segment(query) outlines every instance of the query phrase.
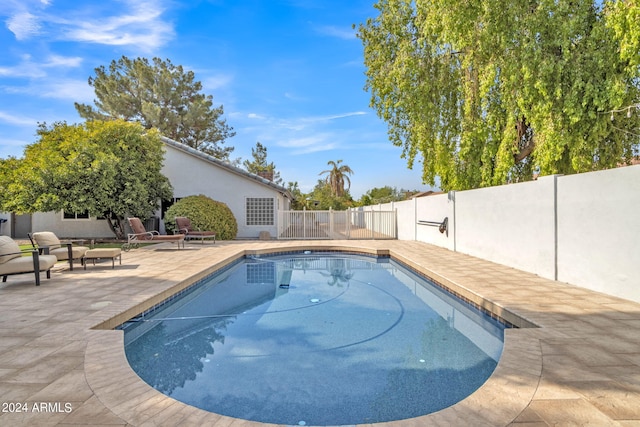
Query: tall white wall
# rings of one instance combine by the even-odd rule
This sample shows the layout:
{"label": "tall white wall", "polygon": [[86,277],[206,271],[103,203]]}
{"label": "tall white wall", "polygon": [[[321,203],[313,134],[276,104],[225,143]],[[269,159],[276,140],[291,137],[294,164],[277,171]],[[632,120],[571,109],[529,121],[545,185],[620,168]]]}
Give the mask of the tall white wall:
{"label": "tall white wall", "polygon": [[455,242],[457,251],[487,259],[527,271],[535,272],[541,276],[553,279],[555,274],[554,199],[554,175],[534,181],[511,185],[478,189],[471,191],[455,192]]}
{"label": "tall white wall", "polygon": [[[566,176],[549,176],[530,182],[429,196],[393,204],[398,216],[398,238],[402,240],[418,240],[537,274],[542,277],[556,280],[640,302],[640,165]],[[439,222],[445,215],[449,220],[449,235],[440,234],[437,228],[418,225],[419,220]]]}
{"label": "tall white wall", "polygon": [[604,171],[561,177],[558,182],[558,280],[582,285],[591,289],[640,301],[640,166],[633,166]]}
{"label": "tall white wall", "polygon": [[[440,194],[416,199],[416,214],[418,222],[416,226],[416,240],[423,241],[455,251],[455,241],[454,236],[456,232],[454,219],[454,203],[449,194]],[[427,221],[431,223],[442,223],[447,217],[448,225],[448,231],[444,233],[439,232],[439,227],[431,225],[420,224],[419,221]]]}

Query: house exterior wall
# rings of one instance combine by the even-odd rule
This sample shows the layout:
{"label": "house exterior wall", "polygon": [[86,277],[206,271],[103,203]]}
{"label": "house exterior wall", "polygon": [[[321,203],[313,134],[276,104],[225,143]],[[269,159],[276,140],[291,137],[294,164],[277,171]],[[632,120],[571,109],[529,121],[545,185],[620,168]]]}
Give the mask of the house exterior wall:
{"label": "house exterior wall", "polygon": [[114,234],[110,229],[106,220],[99,220],[94,217],[87,219],[64,219],[62,212],[45,212],[41,213],[34,213],[32,216],[32,232],[45,231],[52,231],[60,238],[115,238]]}
{"label": "house exterior wall", "polygon": [[[278,210],[284,210],[289,209],[289,200],[275,189],[243,175],[220,167],[212,167],[211,163],[206,160],[172,146],[166,146],[165,160],[162,173],[169,178],[174,190],[174,198],[180,198],[201,194],[226,204],[232,211],[238,224],[238,238],[258,238],[261,231],[267,231],[273,236],[277,235]],[[273,198],[275,203],[273,225],[247,225],[246,198]]]}
{"label": "house exterior wall", "polygon": [[[282,194],[283,188],[274,188],[273,184],[266,180],[236,168],[225,165],[217,165],[195,153],[177,148],[179,144],[172,142],[165,144],[165,156],[162,172],[170,181],[174,189],[174,198],[181,198],[192,195],[204,195],[226,204],[232,211],[238,224],[238,238],[258,238],[261,231],[268,231],[273,237],[277,235],[278,211],[290,209],[290,200]],[[87,219],[64,219],[61,212],[45,212],[32,214],[30,231],[51,231],[61,238],[114,238],[106,220],[100,220],[94,217]],[[247,225],[246,203],[248,198],[262,198],[273,199],[273,223],[265,225]],[[0,216],[9,220],[1,225],[0,233],[11,236],[11,213]],[[160,221],[159,230],[164,233],[164,223]],[[155,216],[160,217],[161,213],[159,208]],[[24,235],[15,238],[26,238]]]}

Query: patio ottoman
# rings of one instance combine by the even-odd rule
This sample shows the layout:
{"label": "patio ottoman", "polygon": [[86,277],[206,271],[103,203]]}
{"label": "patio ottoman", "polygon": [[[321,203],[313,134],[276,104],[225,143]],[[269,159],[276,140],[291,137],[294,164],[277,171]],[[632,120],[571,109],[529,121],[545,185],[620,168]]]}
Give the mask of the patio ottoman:
{"label": "patio ottoman", "polygon": [[119,257],[119,262],[121,266],[121,248],[99,248],[95,249],[91,249],[86,252],[83,258],[84,269],[86,270],[87,262],[91,258],[95,266],[95,259],[105,259],[110,258],[112,261],[112,269],[115,268],[115,259]]}

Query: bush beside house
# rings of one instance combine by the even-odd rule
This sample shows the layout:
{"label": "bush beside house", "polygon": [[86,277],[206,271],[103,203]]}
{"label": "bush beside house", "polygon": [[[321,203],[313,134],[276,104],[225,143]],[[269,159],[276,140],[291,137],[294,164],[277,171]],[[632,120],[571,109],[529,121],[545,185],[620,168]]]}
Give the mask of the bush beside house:
{"label": "bush beside house", "polygon": [[224,240],[231,240],[235,238],[238,231],[238,227],[236,219],[232,212],[226,204],[202,195],[184,197],[171,206],[166,212],[164,217],[165,227],[168,232],[176,232],[175,218],[182,216],[189,218],[194,229],[215,231],[217,239]]}

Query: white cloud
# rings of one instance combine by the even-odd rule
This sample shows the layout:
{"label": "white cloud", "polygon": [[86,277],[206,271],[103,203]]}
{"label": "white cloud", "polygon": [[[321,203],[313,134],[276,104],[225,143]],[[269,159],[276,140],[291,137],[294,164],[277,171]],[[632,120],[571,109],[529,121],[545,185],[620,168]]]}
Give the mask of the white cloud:
{"label": "white cloud", "polygon": [[350,27],[339,27],[331,25],[325,25],[321,26],[316,26],[315,31],[323,35],[338,38],[345,40],[351,40],[356,38],[356,31]]}
{"label": "white cloud", "polygon": [[33,90],[42,97],[66,100],[70,100],[76,102],[92,103],[95,97],[95,93],[93,88],[89,86],[86,80],[61,79],[57,81],[51,81],[41,87],[33,87]]}
{"label": "white cloud", "polygon": [[219,73],[220,74],[215,74],[204,78],[201,82],[203,87],[203,91],[206,93],[212,90],[215,90],[229,85],[233,80],[233,75],[229,74]]}
{"label": "white cloud", "polygon": [[336,137],[333,133],[325,132],[326,133],[315,134],[311,136],[295,138],[296,137],[277,142],[276,145],[280,147],[292,150],[290,154],[296,155],[307,154],[317,152],[333,150],[337,147]]}
{"label": "white cloud", "polygon": [[135,0],[120,1],[124,6],[122,12],[108,16],[95,16],[94,12],[89,8],[77,11],[74,20],[59,20],[63,30],[60,38],[75,41],[119,46],[130,45],[142,50],[150,51],[158,48],[174,37],[175,33],[172,24],[162,19],[164,8],[161,1]]}
{"label": "white cloud", "polygon": [[82,58],[78,57],[68,57],[57,55],[50,55],[44,62],[40,63],[34,61],[31,55],[22,55],[22,59],[20,63],[11,67],[0,67],[0,76],[4,76],[18,78],[24,77],[37,79],[47,77],[47,72],[43,69],[60,67],[65,68],[74,68],[80,66],[82,62]]}
{"label": "white cloud", "polygon": [[42,65],[44,67],[63,67],[68,68],[77,67],[81,65],[83,58],[79,57],[67,57],[59,55],[50,55],[47,59]]}
{"label": "white cloud", "polygon": [[329,115],[321,115],[287,118],[274,117],[254,112],[244,114],[238,113],[232,113],[238,134],[249,140],[255,139],[266,144],[289,150],[288,155],[299,155],[332,150],[338,148],[347,149],[352,145],[353,135],[341,125],[337,127],[336,120],[367,115],[367,113],[360,111],[349,112]]}
{"label": "white cloud", "polygon": [[174,25],[163,17],[165,9],[162,0],[104,0],[100,2],[74,5],[73,9],[67,10],[56,8],[56,4],[48,0],[23,0],[19,2],[14,0],[2,0],[8,1],[0,15],[8,16],[6,22],[7,28],[14,33],[17,40],[23,41],[37,35],[43,39],[61,40],[120,46],[132,46],[141,51],[152,51],[160,47],[175,36]]}
{"label": "white cloud", "polygon": [[[38,120],[30,117],[23,116],[19,116],[1,111],[0,112],[0,121],[3,122],[8,123],[12,125],[25,126],[33,126],[37,124]],[[9,141],[5,140],[5,144]]]}
{"label": "white cloud", "polygon": [[34,35],[38,34],[41,27],[37,17],[28,12],[19,12],[9,17],[6,23],[7,28],[12,32],[13,32],[17,40],[24,40]]}

